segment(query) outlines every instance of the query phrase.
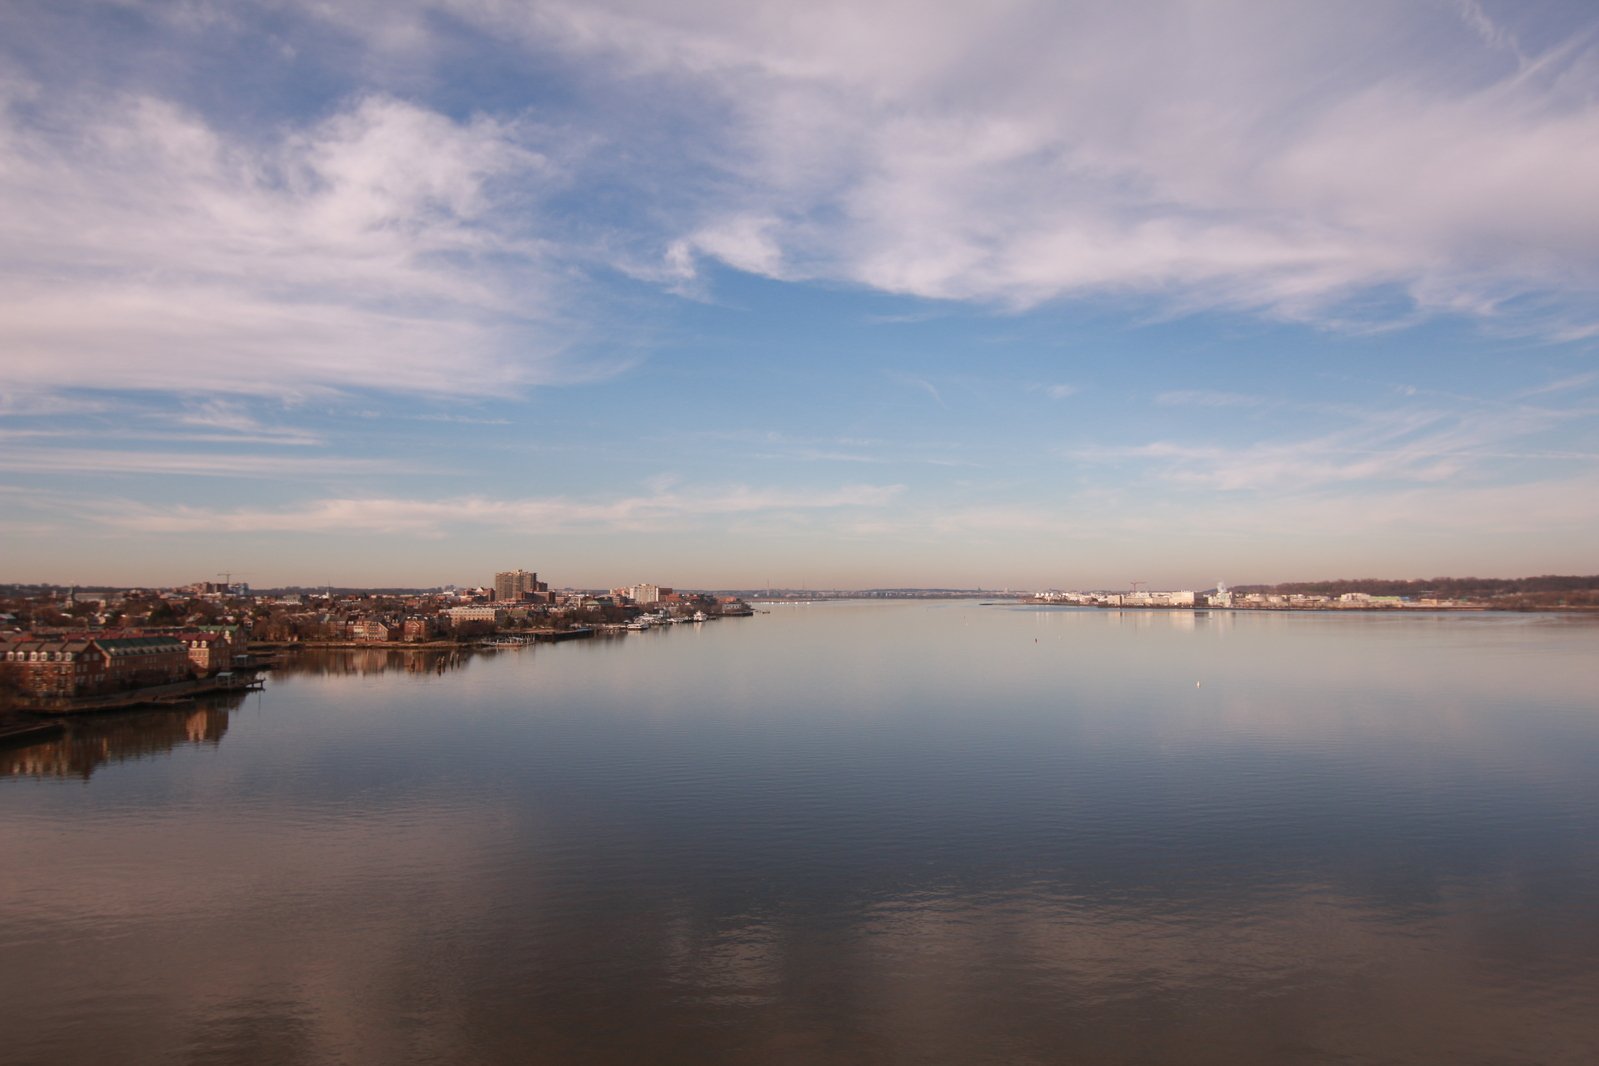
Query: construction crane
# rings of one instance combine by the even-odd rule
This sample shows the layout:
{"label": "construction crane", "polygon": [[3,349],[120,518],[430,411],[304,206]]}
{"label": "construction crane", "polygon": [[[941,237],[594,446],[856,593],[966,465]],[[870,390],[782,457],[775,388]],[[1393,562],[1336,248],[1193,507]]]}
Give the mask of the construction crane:
{"label": "construction crane", "polygon": [[231,594],[233,587],[233,572],[219,572],[214,576],[220,576],[224,577],[224,591]]}
{"label": "construction crane", "polygon": [[1131,592],[1135,595],[1139,592],[1140,586],[1147,586],[1148,582],[1144,580],[1133,580],[1131,583]]}

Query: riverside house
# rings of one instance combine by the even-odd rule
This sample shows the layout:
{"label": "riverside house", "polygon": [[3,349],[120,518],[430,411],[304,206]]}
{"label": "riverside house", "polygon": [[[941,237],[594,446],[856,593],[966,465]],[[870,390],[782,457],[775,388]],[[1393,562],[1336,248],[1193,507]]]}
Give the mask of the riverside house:
{"label": "riverside house", "polygon": [[16,691],[28,696],[55,698],[102,694],[186,680],[195,673],[186,644],[175,636],[63,637],[40,637],[26,634],[0,639],[0,678]]}

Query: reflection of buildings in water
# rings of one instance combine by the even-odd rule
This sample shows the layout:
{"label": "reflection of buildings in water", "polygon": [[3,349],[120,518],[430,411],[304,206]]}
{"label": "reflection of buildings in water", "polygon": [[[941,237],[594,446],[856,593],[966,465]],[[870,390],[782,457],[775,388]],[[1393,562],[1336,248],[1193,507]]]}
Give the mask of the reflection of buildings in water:
{"label": "reflection of buildings in water", "polygon": [[228,728],[231,710],[239,706],[245,697],[242,693],[181,710],[125,711],[69,720],[64,735],[43,743],[0,751],[0,775],[88,779],[102,764],[163,755],[183,745],[218,745]]}
{"label": "reflection of buildings in water", "polygon": [[304,650],[284,658],[273,666],[274,678],[337,676],[361,676],[396,671],[418,674],[440,674],[463,667],[475,653],[470,649],[412,649],[378,648],[330,649],[317,648]]}
{"label": "reflection of buildings in water", "polygon": [[1187,632],[1196,631],[1202,628],[1208,632],[1229,632],[1235,627],[1234,611],[1202,608],[1145,608],[1128,610],[1113,610],[1106,613],[1116,625],[1139,630],[1147,630],[1162,626],[1170,629]]}
{"label": "reflection of buildings in water", "polygon": [[186,739],[191,743],[198,744],[209,740],[219,744],[222,732],[225,732],[227,724],[225,719],[218,725],[205,710],[194,710],[187,718],[185,722]]}

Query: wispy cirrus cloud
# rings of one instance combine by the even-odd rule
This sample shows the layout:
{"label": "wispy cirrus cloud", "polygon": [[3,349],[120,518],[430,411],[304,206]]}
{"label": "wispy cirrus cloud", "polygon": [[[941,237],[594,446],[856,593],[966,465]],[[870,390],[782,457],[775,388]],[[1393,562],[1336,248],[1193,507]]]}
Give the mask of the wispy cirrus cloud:
{"label": "wispy cirrus cloud", "polygon": [[0,383],[0,417],[12,417],[47,418],[96,414],[106,411],[108,405],[104,400],[75,395],[58,394],[48,389],[19,389],[6,387],[5,383]]}
{"label": "wispy cirrus cloud", "polygon": [[1421,408],[1344,412],[1348,425],[1329,432],[1260,441],[1243,445],[1161,441],[1129,446],[1099,446],[1066,450],[1063,457],[1085,464],[1135,464],[1157,479],[1191,487],[1232,492],[1304,492],[1335,486],[1495,480],[1503,464],[1525,461],[1589,464],[1599,462],[1599,453],[1539,445],[1539,435],[1581,416],[1581,413],[1522,405],[1500,405],[1468,411]]}
{"label": "wispy cirrus cloud", "polygon": [[1599,184],[1599,121],[1588,104],[1599,82],[1593,18],[1574,20],[1565,36],[1533,55],[1474,3],[1354,10],[1317,4],[1219,5],[1173,0],[1133,9],[1086,3],[1016,3],[1002,8],[904,3],[784,5],[707,2],[667,7],[618,1],[529,7],[456,2],[452,12],[528,41],[550,42],[685,98],[716,99],[718,128],[703,129],[699,156],[717,167],[674,205],[680,232],[665,242],[678,275],[698,256],[773,278],[838,278],[901,294],[1025,307],[1063,296],[1147,293],[1179,309],[1227,307],[1357,326],[1410,313],[1362,306],[1363,294],[1392,290],[1411,308],[1519,321],[1529,295],[1542,329],[1570,333],[1590,328],[1599,273],[1589,253],[1599,231],[1586,191]]}
{"label": "wispy cirrus cloud", "polygon": [[835,462],[869,464],[880,464],[888,462],[887,458],[862,453],[813,448],[797,448],[792,450],[757,452],[754,457],[760,459],[775,459],[799,462]]}
{"label": "wispy cirrus cloud", "polygon": [[1591,371],[1563,377],[1556,380],[1524,388],[1515,394],[1515,399],[1525,400],[1540,396],[1577,392],[1599,385],[1599,371]]}
{"label": "wispy cirrus cloud", "polygon": [[[1546,552],[1551,560],[1535,565],[1582,566],[1588,530],[1599,522],[1599,471],[1592,462],[1569,465],[1561,475],[1517,485],[1389,481],[1378,487],[1343,481],[1325,481],[1290,492],[1265,492],[1250,496],[1206,491],[1177,498],[1133,488],[1099,487],[1049,494],[1019,502],[1008,498],[929,505],[911,498],[887,510],[840,516],[833,524],[843,533],[864,541],[908,545],[981,545],[1028,553],[1070,572],[1099,570],[1105,558],[1143,559],[1145,564],[1186,570],[1198,557],[1222,557],[1235,572],[1259,572],[1260,556],[1281,553],[1286,543],[1347,541],[1352,548],[1369,547],[1373,538],[1395,537],[1405,544],[1432,539],[1468,544],[1483,537],[1522,536],[1544,530],[1549,538],[1528,559]],[[1095,545],[1092,555],[1081,554],[1084,545]]]}
{"label": "wispy cirrus cloud", "polygon": [[195,440],[296,446],[310,446],[324,443],[324,437],[301,429],[267,424],[240,403],[217,399],[189,404],[174,420],[181,425],[215,433],[190,433],[187,438]]}
{"label": "wispy cirrus cloud", "polygon": [[358,475],[435,472],[411,462],[332,455],[312,456],[226,452],[208,448],[167,451],[144,451],[65,447],[43,448],[9,448],[0,453],[0,470],[17,474],[46,472],[92,475],[147,475],[219,478],[287,479],[294,480],[340,478]]}
{"label": "wispy cirrus cloud", "polygon": [[278,509],[243,508],[221,509],[186,506],[164,508],[128,501],[95,511],[97,524],[131,532],[172,534],[289,533],[340,534],[385,533],[436,537],[463,523],[497,529],[537,529],[543,532],[627,532],[657,530],[665,523],[694,523],[738,517],[888,506],[903,490],[902,486],[857,484],[816,491],[756,488],[745,486],[695,490],[662,487],[645,494],[593,500],[558,497],[502,498],[471,496],[443,499],[387,498],[334,498]]}
{"label": "wispy cirrus cloud", "polygon": [[[1050,559],[1054,531],[1168,545],[1174,528],[1292,531],[1293,519],[1356,531],[1443,527],[1503,489],[1497,529],[1535,514],[1566,530],[1595,451],[1591,336],[1598,335],[1599,15],[1578,5],[1239,3],[1016,0],[1007,4],[590,0],[276,0],[267,6],[34,0],[0,11],[0,466],[16,484],[89,484],[189,506],[38,504],[25,521],[59,516],[157,555],[169,533],[271,534],[281,547],[299,530],[439,534],[473,521],[508,542],[528,530],[636,530],[627,552],[646,550],[652,523],[693,526],[706,556],[802,525],[897,548],[902,540],[1031,538]],[[815,489],[817,475],[907,482],[888,507]],[[764,491],[638,485],[664,465],[697,484],[760,483]],[[1355,394],[1390,352],[1408,386]],[[606,389],[556,398],[530,394],[543,383],[605,380]],[[1408,349],[1364,336],[1433,319]],[[40,559],[82,552],[65,537],[24,547]],[[408,475],[452,475],[445,501]],[[776,432],[693,437],[747,422]],[[1252,317],[1313,323],[1323,330],[1262,326]],[[1081,444],[1051,463],[1060,435]]]}
{"label": "wispy cirrus cloud", "polygon": [[660,438],[673,445],[688,441],[706,441],[738,445],[741,453],[756,459],[795,463],[841,463],[902,466],[973,467],[980,465],[972,460],[949,455],[960,448],[949,443],[853,436],[818,437],[772,431],[711,430]]}
{"label": "wispy cirrus cloud", "polygon": [[929,396],[939,407],[947,410],[948,406],[939,389],[931,380],[916,375],[900,373],[890,373],[887,377],[898,383],[918,390]]}
{"label": "wispy cirrus cloud", "polygon": [[[285,2],[283,46],[320,55],[333,22],[342,48],[360,53],[370,85],[313,110],[280,114],[271,134],[239,131],[153,85],[127,84],[109,95],[16,77],[0,86],[0,333],[10,349],[0,385],[44,391],[75,385],[275,394],[356,387],[473,396],[618,369],[634,357],[571,357],[585,316],[570,287],[601,263],[681,292],[706,259],[770,278],[839,281],[925,298],[1022,308],[1061,298],[1138,296],[1174,311],[1240,309],[1360,328],[1440,311],[1571,338],[1599,329],[1594,187],[1599,187],[1598,17],[1576,17],[1538,48],[1473,2],[1355,10],[1298,0],[1263,7],[1162,0],[1135,10],[1084,2],[928,6],[903,0],[871,5],[567,0],[521,5],[465,0],[326,3]],[[459,116],[414,91],[447,66],[463,25],[517,44],[532,65],[584,72],[563,111],[538,117],[507,92],[494,110]],[[173,18],[168,6],[129,0],[126,7],[173,36],[215,33],[243,50],[258,30],[244,17]]]}

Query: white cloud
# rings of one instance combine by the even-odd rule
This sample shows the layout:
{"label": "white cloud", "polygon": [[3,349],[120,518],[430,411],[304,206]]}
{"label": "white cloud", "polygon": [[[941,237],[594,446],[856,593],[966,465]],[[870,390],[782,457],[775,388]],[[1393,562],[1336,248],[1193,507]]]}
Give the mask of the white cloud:
{"label": "white cloud", "polygon": [[1063,457],[1084,464],[1137,464],[1158,479],[1181,486],[1228,492],[1299,493],[1339,486],[1355,486],[1374,491],[1389,485],[1492,482],[1501,464],[1527,461],[1592,466],[1599,462],[1599,455],[1567,449],[1550,449],[1538,444],[1538,436],[1583,414],[1508,403],[1467,410],[1428,407],[1345,411],[1345,426],[1315,435],[1262,441],[1240,446],[1163,441],[1131,446],[1102,446],[1068,450]]}
{"label": "white cloud", "polygon": [[[1096,544],[1094,555],[1079,557],[1073,565],[1099,570],[1110,556],[1126,556],[1182,570],[1221,551],[1240,572],[1257,568],[1268,556],[1284,556],[1285,546],[1309,540],[1324,544],[1344,541],[1373,555],[1414,555],[1430,540],[1473,544],[1492,537],[1540,537],[1518,556],[1474,564],[1511,567],[1554,565],[1582,573],[1589,530],[1599,524],[1599,473],[1591,460],[1565,476],[1510,486],[1444,481],[1373,486],[1331,482],[1289,491],[1242,496],[1209,492],[1178,496],[1105,488],[1047,494],[1029,502],[1000,499],[929,507],[917,499],[849,527],[865,538],[892,544],[1004,545],[1005,559],[1036,552],[1042,558],[1071,553],[1085,544]],[[1541,561],[1545,555],[1561,557],[1555,564]]]}
{"label": "white cloud", "polygon": [[483,117],[461,121],[385,96],[368,96],[327,118],[260,146],[227,136],[188,111],[152,96],[130,96],[90,103],[65,99],[41,121],[15,106],[0,109],[0,335],[7,349],[0,386],[34,392],[74,386],[292,395],[310,390],[361,387],[434,393],[489,393],[551,378],[558,345],[540,339],[534,324],[551,318],[539,242],[496,206],[497,183],[515,181],[521,194],[553,181],[552,166],[515,123]]}
{"label": "white cloud", "polygon": [[1580,305],[1599,289],[1599,221],[1589,190],[1599,186],[1599,61],[1590,47],[1592,25],[1576,24],[1558,46],[1524,57],[1514,31],[1490,21],[1477,4],[1360,7],[1293,2],[1269,5],[1176,0],[1130,7],[1089,3],[922,4],[570,3],[530,6],[456,0],[452,12],[547,46],[551,42],[686,99],[714,98],[734,121],[698,130],[697,153],[717,163],[679,229],[661,242],[679,275],[688,249],[770,277],[845,279],[893,292],[1024,306],[1064,296],[1126,292],[1160,293],[1177,307],[1222,306],[1341,322],[1338,303],[1377,287],[1404,291],[1418,308],[1510,319],[1513,297],[1542,294],[1544,326],[1579,333],[1594,324]]}
{"label": "white cloud", "polygon": [[692,248],[716,258],[737,269],[776,278],[784,277],[783,253],[773,235],[779,224],[771,217],[736,216],[716,221],[692,236],[688,242],[675,242],[667,251],[668,264],[679,274],[686,269],[687,248]]}
{"label": "white cloud", "polygon": [[49,417],[72,416],[102,413],[107,406],[103,401],[79,396],[62,395],[36,389],[24,390],[9,389],[0,383],[0,416],[15,417]]}
{"label": "white cloud", "polygon": [[[566,281],[599,258],[678,293],[696,293],[696,259],[776,278],[840,280],[897,293],[1023,307],[1063,297],[1151,294],[1172,309],[1243,308],[1352,327],[1410,319],[1391,299],[1379,313],[1358,299],[1373,292],[1403,294],[1415,309],[1451,311],[1572,339],[1599,331],[1599,220],[1590,191],[1599,185],[1599,66],[1591,19],[1536,53],[1474,2],[1354,8],[1297,0],[1270,5],[1167,0],[1133,6],[1020,0],[1003,4],[817,3],[441,0],[330,4],[287,4],[365,44],[373,76],[426,70],[447,50],[438,11],[524,45],[533,64],[571,62],[576,103],[560,134],[513,111],[460,119],[378,91],[312,121],[286,117],[273,138],[251,140],[149,92],[86,99],[80,86],[0,83],[0,387],[38,392],[78,385],[273,394],[368,386],[423,393],[490,394],[579,372],[560,357],[580,319]],[[629,211],[589,215],[581,194],[555,217],[545,194],[603,184]],[[208,32],[250,33],[239,19],[207,17]],[[583,234],[574,241],[551,236],[565,222]],[[164,5],[129,4],[159,19]]]}
{"label": "white cloud", "polygon": [[204,433],[172,434],[172,438],[202,441],[308,446],[324,444],[322,436],[297,429],[265,424],[239,403],[220,399],[212,399],[190,404],[176,418],[178,424],[216,432]]}
{"label": "white cloud", "polygon": [[1476,0],[1453,0],[1457,12],[1462,21],[1490,47],[1506,50],[1524,63],[1525,57],[1514,34],[1491,19]]}
{"label": "white cloud", "polygon": [[573,531],[610,532],[660,530],[666,522],[679,529],[684,522],[848,508],[882,508],[902,493],[902,486],[858,484],[820,491],[763,489],[740,486],[698,491],[662,486],[647,494],[594,501],[558,497],[501,499],[479,496],[435,500],[388,498],[334,498],[277,510],[241,508],[227,510],[185,506],[165,508],[127,501],[97,512],[99,523],[128,531],[152,533],[299,533],[340,534],[382,533],[440,536],[450,528],[468,524],[480,528],[530,530],[546,533]]}
{"label": "white cloud", "polygon": [[[430,473],[413,462],[331,456],[298,457],[275,454],[256,455],[219,452],[213,449],[160,452],[83,448],[12,448],[0,452],[0,470],[18,474],[65,473],[96,475],[143,475],[281,479],[330,479],[386,473]],[[233,443],[259,443],[237,440]]]}
{"label": "white cloud", "polygon": [[899,383],[919,390],[926,393],[938,406],[947,410],[948,406],[936,385],[924,378],[909,374],[891,373],[887,376]]}

